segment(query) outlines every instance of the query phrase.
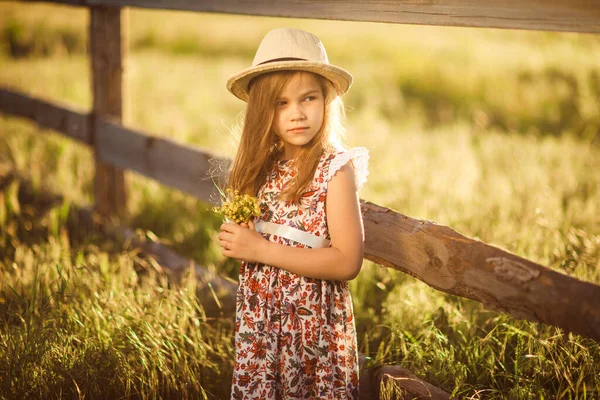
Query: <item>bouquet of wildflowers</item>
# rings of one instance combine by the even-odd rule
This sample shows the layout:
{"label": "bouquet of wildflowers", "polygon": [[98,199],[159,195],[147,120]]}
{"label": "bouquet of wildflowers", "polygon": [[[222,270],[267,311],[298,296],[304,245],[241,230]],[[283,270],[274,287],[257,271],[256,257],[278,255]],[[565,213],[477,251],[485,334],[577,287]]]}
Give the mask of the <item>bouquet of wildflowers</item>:
{"label": "bouquet of wildflowers", "polygon": [[243,223],[248,223],[254,216],[258,217],[260,214],[260,208],[258,199],[247,194],[240,195],[238,191],[233,191],[230,189],[226,189],[227,194],[225,197],[226,199],[221,206],[215,207],[214,206],[213,211],[222,215],[229,220],[238,224]]}

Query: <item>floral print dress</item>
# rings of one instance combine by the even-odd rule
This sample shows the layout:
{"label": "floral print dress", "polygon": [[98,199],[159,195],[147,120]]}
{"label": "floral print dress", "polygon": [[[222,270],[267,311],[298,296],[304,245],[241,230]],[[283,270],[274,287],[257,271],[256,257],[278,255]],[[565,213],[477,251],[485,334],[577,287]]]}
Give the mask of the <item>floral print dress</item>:
{"label": "floral print dress", "polygon": [[[358,399],[358,366],[356,336],[351,295],[346,281],[329,281],[303,277],[273,266],[243,262],[241,266],[236,306],[235,361],[231,399]],[[325,152],[321,157],[312,183],[303,194],[300,204],[278,200],[277,196],[296,173],[292,161],[278,161],[259,192],[261,214],[256,223],[264,222],[309,236],[324,243],[322,247],[328,246],[329,239],[325,210],[328,183],[338,170],[352,159],[358,188],[366,181],[369,152],[364,148],[354,148],[346,151]],[[288,238],[293,235],[279,235],[262,231],[262,235],[270,241],[291,246],[308,248],[312,246]]]}

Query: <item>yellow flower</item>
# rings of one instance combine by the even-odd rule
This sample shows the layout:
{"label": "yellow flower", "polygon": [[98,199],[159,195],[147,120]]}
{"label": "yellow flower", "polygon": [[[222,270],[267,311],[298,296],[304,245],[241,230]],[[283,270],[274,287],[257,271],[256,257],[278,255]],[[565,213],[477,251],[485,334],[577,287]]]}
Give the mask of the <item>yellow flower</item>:
{"label": "yellow flower", "polygon": [[247,194],[240,195],[238,191],[231,191],[231,189],[226,189],[227,197],[227,198],[221,206],[213,208],[213,211],[224,216],[228,219],[236,223],[248,223],[252,217],[260,215],[260,207],[258,199]]}

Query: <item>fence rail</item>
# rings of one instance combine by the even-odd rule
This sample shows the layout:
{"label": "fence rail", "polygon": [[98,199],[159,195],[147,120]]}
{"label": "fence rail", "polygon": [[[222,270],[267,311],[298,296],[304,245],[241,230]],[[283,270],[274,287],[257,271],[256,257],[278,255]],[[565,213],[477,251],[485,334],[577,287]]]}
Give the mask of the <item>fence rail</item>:
{"label": "fence rail", "polygon": [[[416,277],[437,290],[479,301],[488,309],[509,313],[515,317],[550,324],[588,336],[600,342],[600,286],[568,276],[497,248],[461,235],[450,228],[427,221],[417,220],[372,203],[360,201],[365,229],[365,258]],[[200,148],[183,145],[124,127],[116,122],[75,111],[13,91],[0,88],[0,111],[11,115],[24,117],[95,148],[96,156],[101,161],[122,169],[130,169],[207,202],[216,200],[213,183],[207,176],[212,158],[221,163],[228,161]],[[96,133],[96,141],[89,138],[93,127]]]}
{"label": "fence rail", "polygon": [[285,1],[269,0],[79,0],[46,0],[56,3],[83,6],[137,7],[219,13],[338,20],[472,27],[523,29],[595,33],[600,33],[600,0],[499,0],[432,0],[428,1],[362,0],[289,0]]}

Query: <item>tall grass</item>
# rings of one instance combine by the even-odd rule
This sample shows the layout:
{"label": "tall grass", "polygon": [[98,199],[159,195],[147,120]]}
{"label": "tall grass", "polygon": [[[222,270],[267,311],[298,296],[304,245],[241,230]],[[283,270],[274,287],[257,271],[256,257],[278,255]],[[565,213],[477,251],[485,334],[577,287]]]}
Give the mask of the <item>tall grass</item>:
{"label": "tall grass", "polygon": [[[285,25],[314,31],[325,41],[331,60],[353,71],[355,82],[347,97],[349,144],[369,147],[371,176],[360,196],[410,216],[432,220],[583,280],[600,284],[600,150],[598,144],[599,68],[594,55],[600,48],[597,36],[479,29],[418,27],[128,10],[131,52],[126,62],[125,124],[231,156],[235,147],[228,130],[236,123],[243,105],[224,90],[226,77],[249,64],[255,47],[268,28]],[[0,359],[12,368],[0,370],[5,397],[78,397],[111,397],[112,393],[141,398],[164,396],[227,397],[232,365],[230,316],[222,320],[208,320],[194,297],[193,281],[188,278],[178,288],[147,268],[132,250],[93,240],[73,241],[76,232],[67,226],[69,203],[92,203],[93,158],[89,150],[55,134],[42,135],[32,124],[0,115],[0,162],[29,177],[34,196],[43,196],[46,186],[63,195],[65,200],[28,203],[22,187],[15,181],[0,191],[3,296]],[[365,262],[360,276],[351,283],[361,350],[378,362],[400,364],[460,398],[594,398],[600,394],[599,344],[580,336],[484,310],[480,304],[441,293],[408,276]],[[87,13],[76,8],[1,3],[0,83],[40,97],[69,103],[86,110],[91,106],[86,38]],[[219,223],[206,204],[132,173],[128,175],[130,224],[147,229],[189,257],[235,278],[238,263],[223,259],[213,238]],[[65,36],[78,38],[71,49],[62,44]],[[21,55],[11,51],[13,41],[25,49]],[[47,51],[38,50],[45,39]]]}
{"label": "tall grass", "polygon": [[[40,196],[27,196],[19,180],[15,180],[4,193],[8,195],[2,205],[5,212],[0,238],[4,249],[11,249],[0,256],[0,380],[1,398],[191,398],[220,398],[226,396],[228,389],[221,381],[229,382],[232,365],[232,325],[229,319],[208,318],[196,297],[196,281],[193,274],[187,274],[175,285],[169,282],[166,276],[155,272],[150,261],[139,255],[136,249],[102,249],[100,241],[83,238],[84,242],[74,240],[79,233],[68,226],[69,205],[65,202],[58,202],[41,214],[38,206],[26,216],[19,211],[39,205]],[[31,232],[24,237],[39,236],[39,244],[24,243],[16,233],[24,229]],[[15,198],[26,199],[15,203]]]}

